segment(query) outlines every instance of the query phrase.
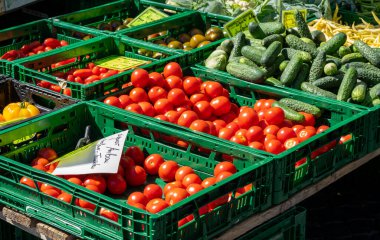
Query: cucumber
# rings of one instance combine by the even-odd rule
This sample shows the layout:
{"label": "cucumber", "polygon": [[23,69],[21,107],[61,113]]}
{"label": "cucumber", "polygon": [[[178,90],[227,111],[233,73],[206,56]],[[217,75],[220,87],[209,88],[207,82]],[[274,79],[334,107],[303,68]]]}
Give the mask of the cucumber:
{"label": "cucumber", "polygon": [[358,62],[350,62],[352,63],[348,63],[342,66],[342,69],[346,69],[346,71],[349,67],[360,68],[364,68],[370,70],[376,71],[380,71],[380,68],[378,68],[368,63]]}
{"label": "cucumber", "polygon": [[342,64],[344,64],[352,62],[367,62],[367,60],[359,53],[352,53],[345,55],[342,59]]}
{"label": "cucumber", "polygon": [[316,95],[325,97],[333,99],[336,99],[337,96],[334,93],[327,91],[315,86],[312,84],[308,82],[305,82],[301,84],[301,90],[305,91],[306,92],[311,93]]}
{"label": "cucumber", "polygon": [[356,102],[360,103],[364,101],[366,97],[367,89],[367,84],[364,82],[358,82],[352,91],[351,94],[351,99]]}
{"label": "cucumber", "polygon": [[334,63],[327,63],[324,67],[324,73],[328,76],[336,75],[338,73],[338,69],[336,64]]}
{"label": "cucumber", "polygon": [[329,40],[324,44],[317,49],[327,52],[325,53],[327,54],[333,54],[338,51],[339,48],[346,42],[347,38],[346,34],[344,33],[339,33],[335,35]]}
{"label": "cucumber", "polygon": [[280,86],[278,87],[284,86],[279,80],[273,77],[268,77],[270,78],[265,79],[264,84],[272,86]]}
{"label": "cucumber", "polygon": [[280,53],[282,49],[282,45],[280,42],[276,41],[272,43],[263,54],[261,58],[261,63],[262,65],[267,67],[273,64],[277,57]]}
{"label": "cucumber", "polygon": [[352,53],[350,48],[345,46],[341,46],[338,50],[338,54],[341,58],[348,54]]}
{"label": "cucumber", "polygon": [[230,54],[234,46],[234,44],[232,40],[231,39],[227,39],[225,40],[221,43],[219,47],[220,47],[220,49],[225,51],[228,54]]}
{"label": "cucumber", "polygon": [[279,67],[281,63],[285,60],[285,57],[281,54],[279,54],[274,63],[270,66],[265,69],[267,77],[276,76],[280,73],[279,71]]}
{"label": "cucumber", "polygon": [[241,51],[242,55],[252,61],[257,64],[261,64],[261,59],[263,55],[264,52],[251,46],[244,46]]}
{"label": "cucumber", "polygon": [[283,84],[287,86],[291,85],[293,81],[294,81],[302,66],[303,61],[302,60],[301,56],[296,54],[289,62],[285,69],[282,73],[280,79],[280,80]]}
{"label": "cucumber", "polygon": [[250,66],[243,64],[232,62],[228,63],[226,69],[228,73],[235,77],[245,80],[249,82],[258,83],[262,83],[264,79],[264,72],[259,68]]}
{"label": "cucumber", "polygon": [[293,122],[297,122],[300,123],[304,122],[305,118],[304,115],[301,114],[295,111],[286,105],[278,101],[276,101],[272,103],[272,107],[277,107],[281,108],[284,112],[285,118]]}
{"label": "cucumber", "polygon": [[312,61],[312,57],[310,53],[303,51],[298,50],[290,48],[283,48],[282,50],[282,54],[286,57],[284,58],[290,59],[296,54],[300,54],[301,58],[302,58],[303,62],[310,62]]}
{"label": "cucumber", "polygon": [[372,87],[369,91],[369,96],[370,96],[372,101],[378,99],[380,99],[380,83]]}
{"label": "cucumber", "polygon": [[231,51],[229,58],[230,59],[234,57],[237,57],[242,55],[241,52],[242,49],[245,44],[246,41],[245,34],[241,32],[240,32],[235,36],[234,41],[234,46],[232,50]]}
{"label": "cucumber", "polygon": [[355,68],[352,67],[348,69],[344,76],[339,88],[337,96],[337,100],[343,101],[347,101],[351,96],[351,93],[354,88],[357,81],[358,74]]}
{"label": "cucumber", "polygon": [[282,23],[277,21],[272,21],[274,22],[269,22],[259,23],[260,27],[266,36],[268,36],[274,34],[283,34],[285,31],[285,27]]}
{"label": "cucumber", "polygon": [[321,110],[317,107],[315,106],[304,102],[289,98],[282,98],[279,102],[284,104],[295,111],[300,112],[304,112],[309,113],[317,117],[320,117],[321,115]]}
{"label": "cucumber", "polygon": [[380,67],[380,54],[377,53],[376,50],[375,50],[362,41],[360,40],[355,40],[354,42],[354,46],[357,48],[361,55],[365,58],[373,65],[377,67]]}
{"label": "cucumber", "polygon": [[341,68],[342,64],[341,59],[338,58],[330,55],[327,55],[326,58],[326,63],[336,63],[334,64],[338,67],[336,68]]}
{"label": "cucumber", "polygon": [[249,66],[258,67],[257,64],[254,63],[254,62],[243,56],[239,56],[241,57],[236,57],[231,59],[229,62],[235,62],[248,65]]}
{"label": "cucumber", "polygon": [[308,64],[304,63],[303,63],[301,68],[296,78],[293,82],[291,86],[291,87],[296,89],[300,89],[301,84],[306,81],[308,80],[310,67]]}
{"label": "cucumber", "polygon": [[313,85],[320,88],[325,90],[329,89],[333,89],[339,87],[342,80],[343,79],[333,76],[327,76],[318,79],[312,82]]}
{"label": "cucumber", "polygon": [[295,17],[297,28],[300,35],[300,36],[305,38],[312,39],[312,36],[308,26],[303,16],[300,11],[296,10]]}
{"label": "cucumber", "polygon": [[372,105],[375,106],[380,105],[380,99],[376,99],[372,101]]}
{"label": "cucumber", "polygon": [[312,38],[312,39],[315,43],[319,45],[320,43],[325,42],[326,42],[326,38],[323,32],[322,32],[318,30],[315,30],[311,32]]}
{"label": "cucumber", "polygon": [[278,34],[272,34],[274,35],[270,35],[266,37],[262,40],[262,45],[266,47],[269,47],[269,45],[276,41],[280,42],[283,46],[284,41],[284,37],[282,35]]}
{"label": "cucumber", "polygon": [[205,67],[209,68],[210,69],[214,69],[218,70],[225,71],[225,70],[227,63],[227,54],[225,51],[221,50],[215,50],[215,51],[211,53],[209,57],[205,60]]}
{"label": "cucumber", "polygon": [[259,24],[253,21],[250,24],[249,22],[248,28],[249,32],[253,38],[260,39],[262,39],[266,37],[266,35],[262,29]]}
{"label": "cucumber", "polygon": [[292,48],[298,50],[305,51],[311,54],[312,57],[315,57],[317,54],[317,49],[312,45],[306,43],[296,36],[291,34],[289,36],[288,34],[285,38],[286,43]]}
{"label": "cucumber", "polygon": [[380,71],[377,70],[377,71],[367,68],[356,68],[358,74],[358,78],[365,82],[370,86],[376,85],[376,84],[380,83]]}
{"label": "cucumber", "polygon": [[288,61],[290,60],[286,60],[282,61],[279,67],[279,69],[282,73],[288,64],[290,62]]}
{"label": "cucumber", "polygon": [[247,39],[249,43],[246,45],[254,45],[261,46],[263,45],[262,41],[264,41],[260,39],[250,38],[251,39]]}
{"label": "cucumber", "polygon": [[314,41],[308,38],[302,37],[300,39],[304,42],[313,46],[316,48],[317,47],[315,43],[313,42]]}
{"label": "cucumber", "polygon": [[316,80],[321,77],[322,77],[324,69],[324,67],[326,63],[326,53],[323,51],[319,51],[311,66],[310,71],[309,77],[309,81],[312,82]]}
{"label": "cucumber", "polygon": [[252,47],[263,52],[266,50],[266,47],[262,46],[263,45],[251,44]]}

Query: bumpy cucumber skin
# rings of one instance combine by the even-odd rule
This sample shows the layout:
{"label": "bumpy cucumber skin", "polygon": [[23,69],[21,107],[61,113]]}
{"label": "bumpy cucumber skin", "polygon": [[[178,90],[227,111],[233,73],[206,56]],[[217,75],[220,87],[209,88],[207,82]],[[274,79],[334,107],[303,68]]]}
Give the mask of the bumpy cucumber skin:
{"label": "bumpy cucumber skin", "polygon": [[244,46],[241,51],[242,55],[247,58],[256,63],[257,64],[261,64],[261,58],[264,52],[255,48],[256,47],[248,46]]}
{"label": "bumpy cucumber skin", "polygon": [[313,45],[306,43],[296,36],[291,34],[289,35],[287,35],[285,39],[286,43],[293,49],[305,51],[309,53],[314,57],[317,55],[317,50]]}
{"label": "bumpy cucumber skin", "polygon": [[266,73],[266,77],[277,76],[279,73],[279,67],[281,63],[285,60],[285,57],[281,54],[279,54],[274,63],[270,66],[265,68]]}
{"label": "bumpy cucumber skin", "polygon": [[310,71],[309,77],[309,81],[312,82],[316,80],[321,77],[322,77],[324,71],[324,67],[326,63],[326,53],[323,51],[319,51],[311,66]]}
{"label": "bumpy cucumber skin", "polygon": [[281,34],[285,32],[285,27],[282,23],[275,21],[273,22],[271,22],[259,23],[260,27],[267,37],[268,36],[274,34]]}
{"label": "bumpy cucumber skin", "polygon": [[287,86],[291,85],[293,81],[294,81],[302,66],[303,61],[300,55],[295,55],[289,62],[285,69],[282,73],[280,79],[280,80],[283,84]]}
{"label": "bumpy cucumber skin", "polygon": [[260,39],[262,39],[267,36],[266,35],[262,29],[261,28],[259,24],[255,22],[251,22],[250,24],[249,22],[248,28],[249,32],[253,38]]}
{"label": "bumpy cucumber skin", "polygon": [[351,99],[356,102],[360,103],[364,101],[366,97],[367,88],[367,84],[364,82],[358,82],[352,91],[351,94]]}
{"label": "bumpy cucumber skin", "polygon": [[336,88],[339,87],[342,79],[335,76],[327,76],[318,79],[312,82],[313,85],[320,88],[325,90],[330,89]]}
{"label": "bumpy cucumber skin", "polygon": [[241,52],[243,46],[245,45],[246,41],[245,34],[241,32],[239,32],[235,37],[233,49],[232,49],[230,54],[229,59],[231,59],[235,57],[241,56],[242,55]]}
{"label": "bumpy cucumber skin", "polygon": [[322,89],[315,86],[308,82],[305,82],[301,84],[301,89],[306,92],[308,92],[316,95],[319,96],[328,97],[326,98],[336,99],[337,96],[333,93]]}
{"label": "bumpy cucumber skin", "polygon": [[220,50],[224,50],[227,54],[230,54],[233,48],[234,44],[232,40],[231,39],[227,39],[225,40],[221,43],[219,47],[222,49]]}
{"label": "bumpy cucumber skin", "polygon": [[327,52],[325,53],[327,54],[333,54],[346,42],[347,38],[346,34],[343,33],[339,33],[335,35],[329,40],[324,44],[318,48],[319,50]]}
{"label": "bumpy cucumber skin", "polygon": [[280,42],[276,41],[272,43],[263,54],[261,60],[261,64],[266,67],[267,67],[273,64],[282,49],[282,45]]}
{"label": "bumpy cucumber skin", "polygon": [[348,54],[352,53],[350,48],[345,46],[341,46],[338,51],[338,54],[341,58]]}
{"label": "bumpy cucumber skin", "polygon": [[312,57],[310,53],[303,51],[290,48],[284,48],[282,49],[282,53],[287,59],[291,59],[295,54],[300,54],[300,55],[302,58],[303,62],[310,62],[312,61]]}
{"label": "bumpy cucumber skin", "polygon": [[378,68],[368,63],[358,62],[353,62],[345,64],[341,67],[346,70],[350,67],[359,68],[363,68],[375,71],[380,71],[380,68]]}
{"label": "bumpy cucumber skin", "polygon": [[326,55],[326,63],[335,63],[338,68],[341,68],[342,64],[342,63],[341,59],[330,55]]}
{"label": "bumpy cucumber skin", "polygon": [[304,38],[312,39],[312,36],[308,26],[303,17],[300,11],[296,10],[295,18],[298,30],[299,33],[301,37],[306,37]]}
{"label": "bumpy cucumber skin", "polygon": [[380,71],[371,70],[366,68],[356,68],[358,74],[358,78],[362,80],[363,81],[365,81],[368,85],[372,86],[377,84],[380,83]]}
{"label": "bumpy cucumber skin", "polygon": [[372,101],[378,99],[380,99],[379,92],[380,94],[380,83],[372,87],[369,91],[369,96],[370,96]]}
{"label": "bumpy cucumber skin", "polygon": [[351,53],[349,54],[348,54],[343,57],[342,58],[342,64],[344,64],[352,62],[367,62],[367,60],[363,57],[361,53]]}
{"label": "bumpy cucumber skin", "polygon": [[277,79],[273,77],[270,77],[266,79],[265,80],[264,82],[266,85],[275,86],[283,87],[283,84]]}
{"label": "bumpy cucumber skin", "polygon": [[264,72],[259,68],[254,67],[243,64],[233,62],[229,63],[228,63],[226,68],[227,72],[231,75],[249,82],[258,83],[262,83],[264,79]]}
{"label": "bumpy cucumber skin", "polygon": [[300,123],[304,122],[305,118],[304,115],[301,114],[295,111],[286,105],[280,102],[276,101],[272,103],[272,107],[277,107],[281,108],[284,112],[285,116],[285,118],[294,122],[298,122]]}
{"label": "bumpy cucumber skin", "polygon": [[348,69],[344,76],[339,88],[337,95],[337,100],[342,101],[347,101],[351,96],[352,91],[356,85],[358,74],[356,70],[356,69],[351,67],[351,68]]}
{"label": "bumpy cucumber skin", "polygon": [[269,47],[269,45],[276,41],[280,42],[283,46],[284,41],[284,37],[282,35],[278,34],[272,34],[274,35],[270,35],[266,37],[262,40],[262,45],[266,47]]}
{"label": "bumpy cucumber skin", "polygon": [[308,64],[304,63],[303,63],[301,68],[296,78],[293,82],[291,86],[291,87],[296,89],[300,89],[301,84],[306,81],[307,81],[309,76],[310,66]]}
{"label": "bumpy cucumber skin", "polygon": [[354,46],[358,49],[361,55],[365,58],[373,65],[377,67],[380,67],[380,54],[379,54],[373,49],[361,40],[355,40],[354,42]]}
{"label": "bumpy cucumber skin", "polygon": [[284,104],[295,111],[300,112],[304,112],[309,113],[317,117],[321,116],[321,109],[315,106],[304,102],[289,98],[282,98],[279,102]]}

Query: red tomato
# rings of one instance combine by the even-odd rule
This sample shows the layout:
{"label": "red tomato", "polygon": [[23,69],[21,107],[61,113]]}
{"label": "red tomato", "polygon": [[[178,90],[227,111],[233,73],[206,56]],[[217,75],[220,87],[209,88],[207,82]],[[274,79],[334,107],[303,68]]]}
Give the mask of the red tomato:
{"label": "red tomato", "polygon": [[245,136],[239,136],[235,135],[229,140],[231,141],[242,145],[246,145],[244,146],[248,145],[248,142]]}
{"label": "red tomato", "polygon": [[267,99],[259,99],[259,100],[255,102],[254,106],[254,110],[257,112],[260,112],[258,111],[262,110],[263,107],[266,100]]}
{"label": "red tomato", "polygon": [[216,129],[216,132],[219,133],[220,129],[224,128],[227,124],[226,123],[225,121],[218,119],[216,120],[214,120],[213,123]]}
{"label": "red tomato", "polygon": [[239,126],[236,122],[232,122],[228,124],[227,123],[226,128],[229,128],[233,130],[235,134],[240,128]]}
{"label": "red tomato", "polygon": [[123,154],[122,154],[120,162],[120,164],[124,169],[135,166],[135,162],[134,161],[131,157],[126,155],[126,153],[125,153]]}
{"label": "red tomato", "polygon": [[301,123],[305,126],[314,126],[316,122],[315,117],[311,114],[303,112],[298,112],[303,115],[304,115],[305,119],[303,123]]}
{"label": "red tomato", "polygon": [[49,89],[55,92],[60,93],[61,91],[61,87],[57,85],[51,85]]}
{"label": "red tomato", "polygon": [[82,186],[83,184],[82,180],[76,177],[71,177],[66,180],[68,181],[78,185]]}
{"label": "red tomato", "polygon": [[100,75],[100,68],[98,66],[94,66],[92,69],[93,76],[94,75]]}
{"label": "red tomato", "polygon": [[245,137],[246,139],[246,135],[248,131],[245,129],[240,129],[234,134],[237,136],[241,137]]}
{"label": "red tomato", "polygon": [[191,184],[195,183],[200,184],[202,183],[202,179],[196,174],[195,173],[191,173],[189,174],[188,174],[183,178],[182,183],[185,187],[187,187]]}
{"label": "red tomato", "polygon": [[292,138],[296,138],[297,136],[297,135],[292,128],[286,127],[284,127],[280,129],[279,130],[277,133],[277,139],[281,141],[283,143],[288,139]]}
{"label": "red tomato", "polygon": [[235,118],[236,120],[237,114],[233,113],[235,112],[230,111],[230,112],[222,116],[220,116],[221,120],[222,120],[227,123],[231,123]]}
{"label": "red tomato", "polygon": [[160,178],[166,182],[170,182],[175,180],[175,176],[176,172],[179,168],[178,164],[174,161],[165,161],[159,168],[159,172],[158,170],[159,176]]}
{"label": "red tomato", "polygon": [[148,102],[149,100],[148,94],[147,94],[143,88],[135,88],[130,91],[129,96],[132,101],[136,103],[141,102]]}
{"label": "red tomato", "polygon": [[240,127],[241,128],[247,129],[251,127],[252,126],[256,125],[259,123],[259,119],[257,114],[254,109],[248,107],[241,110],[238,117],[238,124]]}
{"label": "red tomato", "polygon": [[118,221],[118,215],[115,213],[109,210],[102,208],[101,207],[99,214],[99,215],[109,219],[116,222]]}
{"label": "red tomato", "polygon": [[151,175],[157,175],[158,173],[159,168],[164,162],[164,161],[163,157],[159,154],[151,154],[145,159],[144,163],[144,167],[147,173]]}
{"label": "red tomato", "polygon": [[191,183],[193,184],[188,185],[186,189],[186,191],[190,194],[188,195],[193,195],[200,191],[204,189],[204,188],[201,184],[195,183]]}
{"label": "red tomato", "polygon": [[183,82],[183,88],[186,94],[188,95],[192,95],[199,92],[200,90],[201,84],[201,80],[199,78],[195,77],[187,77]]}
{"label": "red tomato", "polygon": [[228,162],[224,161],[226,162],[221,162],[216,165],[214,169],[214,176],[217,176],[219,173],[224,172],[229,172],[233,174],[237,172],[237,170],[234,164],[230,162]]}
{"label": "red tomato", "polygon": [[266,122],[270,125],[278,125],[282,123],[284,121],[285,117],[284,111],[281,108],[277,107],[271,107],[265,111],[264,118]]}
{"label": "red tomato", "polygon": [[253,126],[249,128],[246,134],[247,141],[249,142],[260,141],[264,138],[264,134],[262,128],[258,126]]}
{"label": "red tomato", "polygon": [[191,123],[196,120],[198,119],[198,115],[193,111],[187,110],[189,111],[184,111],[181,115],[178,120],[178,125],[188,127],[190,127]]}
{"label": "red tomato", "polygon": [[73,196],[67,193],[63,192],[58,196],[57,195],[57,199],[58,199],[67,203],[71,203],[72,197]]}
{"label": "red tomato", "polygon": [[273,99],[267,99],[267,101],[266,99],[262,108],[262,110],[264,110],[268,109],[272,107],[272,104],[276,101]]}
{"label": "red tomato", "polygon": [[161,76],[163,75],[157,72],[152,72],[150,73],[149,74],[149,80],[150,84],[148,84],[152,87],[158,86],[159,87],[164,87],[166,83],[163,76]]}
{"label": "red tomato", "polygon": [[140,147],[136,146],[131,146],[126,150],[125,155],[133,159],[133,162],[138,165],[143,165],[145,158],[144,153]]}
{"label": "red tomato", "polygon": [[164,187],[163,192],[165,196],[166,196],[169,191],[175,188],[184,188],[183,183],[182,185],[182,181],[172,181],[174,182],[167,183]]}
{"label": "red tomato", "polygon": [[203,188],[206,188],[215,184],[216,182],[216,178],[214,177],[209,177],[205,179],[204,179],[201,184]]}
{"label": "red tomato", "polygon": [[168,90],[170,89],[177,88],[181,89],[182,87],[182,79],[180,77],[174,76],[168,76],[170,77],[166,77],[165,82],[166,80],[166,85],[165,85]]}
{"label": "red tomato", "polygon": [[170,190],[165,197],[165,201],[171,206],[175,204],[188,197],[189,195],[189,194],[185,189],[181,188],[176,188],[171,190]]}
{"label": "red tomato", "polygon": [[72,96],[71,88],[67,88],[63,89],[63,94],[68,96]]}
{"label": "red tomato", "polygon": [[260,122],[264,120],[265,114],[265,110],[261,110],[257,113],[258,115],[258,117]]}
{"label": "red tomato", "polygon": [[151,102],[154,103],[158,100],[162,98],[167,98],[167,91],[161,87],[157,86],[155,86],[151,88],[148,93],[148,96]]}
{"label": "red tomato", "polygon": [[299,139],[296,137],[292,138],[290,138],[285,141],[284,144],[285,149],[289,149],[300,143]]}
{"label": "red tomato", "polygon": [[341,137],[339,143],[342,144],[352,139],[352,135],[351,134],[347,134],[349,135],[343,136]]}
{"label": "red tomato", "polygon": [[163,73],[165,78],[169,77],[170,76],[176,76],[180,78],[184,77],[183,76],[182,70],[179,64],[175,62],[170,62],[164,67],[164,71]]}
{"label": "red tomato", "polygon": [[254,141],[250,143],[249,144],[248,146],[255,149],[261,150],[265,150],[264,146],[261,142],[255,141]]}
{"label": "red tomato", "polygon": [[149,73],[144,69],[136,69],[132,72],[131,77],[131,81],[133,86],[135,87],[144,88],[150,84],[150,82]]}
{"label": "red tomato", "polygon": [[197,101],[199,102],[195,103],[193,109],[196,114],[200,117],[198,118],[204,119],[208,119],[213,113],[213,109],[208,101]]}
{"label": "red tomato", "polygon": [[174,110],[171,110],[165,113],[166,118],[167,117],[169,122],[173,123],[177,123],[178,120],[181,114]]}
{"label": "red tomato", "polygon": [[132,204],[139,203],[145,206],[146,206],[149,200],[148,199],[142,192],[135,192],[131,193],[128,197],[127,202],[128,204]]}
{"label": "red tomato", "polygon": [[233,129],[229,128],[224,128],[220,129],[220,130],[218,134],[218,137],[226,140],[230,140],[233,137],[235,133]]}
{"label": "red tomato", "polygon": [[120,194],[124,193],[127,188],[127,184],[122,175],[117,174],[113,174],[107,177],[107,187],[108,191],[112,194]]}
{"label": "red tomato", "polygon": [[122,108],[122,105],[119,99],[120,98],[118,98],[114,96],[109,96],[111,97],[107,97],[104,101],[105,105],[106,104],[120,108]]}
{"label": "red tomato", "polygon": [[191,95],[190,99],[191,103],[195,105],[197,102],[204,101],[209,101],[209,99],[205,94],[201,93],[197,93],[192,95]]}
{"label": "red tomato", "polygon": [[225,171],[222,171],[224,172],[220,172],[215,178],[216,178],[216,183],[217,183],[233,175],[233,173]]}
{"label": "red tomato", "polygon": [[230,94],[228,90],[224,88],[223,89],[222,96],[224,96],[228,98],[230,97]]}
{"label": "red tomato", "polygon": [[324,125],[320,125],[322,126],[319,126],[316,132],[316,134],[318,134],[330,128],[328,127],[330,126]]}
{"label": "red tomato", "polygon": [[139,209],[146,210],[146,208],[143,204],[137,203],[131,203],[133,204],[129,204],[132,206]]}
{"label": "red tomato", "polygon": [[302,142],[310,138],[316,134],[316,131],[311,129],[302,129],[297,135],[299,140],[301,141],[299,142]]}
{"label": "red tomato", "polygon": [[284,151],[284,147],[282,143],[279,140],[273,139],[266,141],[264,145],[266,151],[271,153],[274,154],[278,154]]}
{"label": "red tomato", "polygon": [[173,106],[171,102],[167,99],[163,98],[158,100],[157,100],[154,105],[154,107],[157,113],[160,114],[164,114],[169,111],[172,110],[173,110]]}
{"label": "red tomato", "polygon": [[68,44],[68,42],[64,40],[62,40],[61,39],[60,44],[62,47],[64,46],[67,46]]}
{"label": "red tomato", "polygon": [[44,193],[55,198],[57,198],[61,193],[61,191],[58,191],[54,189],[48,189],[43,191],[42,192]]}
{"label": "red tomato", "polygon": [[140,102],[137,104],[141,107],[143,114],[150,117],[154,117],[156,114],[155,108],[153,107],[151,103],[147,102]]}
{"label": "red tomato", "polygon": [[121,105],[121,109],[122,107],[123,109],[127,106],[133,103],[133,102],[128,95],[122,94],[124,95],[120,95],[118,98]]}
{"label": "red tomato", "polygon": [[36,186],[34,182],[34,181],[29,178],[25,177],[23,177],[20,179],[20,183],[28,186],[32,188],[36,188]]}
{"label": "red tomato", "polygon": [[174,106],[179,106],[185,103],[186,99],[186,95],[184,91],[182,89],[176,88],[172,88],[168,93],[168,94],[167,98],[170,103]]}
{"label": "red tomato", "polygon": [[60,41],[54,38],[48,38],[44,40],[43,44],[49,47],[53,48],[53,49],[58,47],[62,45],[61,44]]}
{"label": "red tomato", "polygon": [[144,194],[147,198],[149,200],[157,198],[161,198],[163,193],[162,189],[159,185],[155,184],[150,184],[145,187],[143,192]]}
{"label": "red tomato", "polygon": [[230,111],[231,107],[231,103],[228,98],[227,98],[223,96],[218,96],[220,97],[213,98],[210,103],[211,107],[214,109],[213,113],[217,116],[221,116],[228,113]]}
{"label": "red tomato", "polygon": [[164,121],[169,121],[169,119],[164,115],[158,115],[154,117],[154,118]]}
{"label": "red tomato", "polygon": [[211,98],[215,98],[222,95],[223,91],[223,87],[220,83],[211,81],[209,81],[205,87],[204,90],[207,96],[209,96]]}
{"label": "red tomato", "polygon": [[37,157],[31,162],[31,166],[40,165],[45,167],[45,164],[46,166],[49,162],[50,161],[46,159],[41,157]]}
{"label": "red tomato", "polygon": [[268,141],[274,139],[276,139],[277,141],[277,139],[276,135],[271,134],[267,134],[266,136],[265,134],[264,142],[263,140],[264,144]]}
{"label": "red tomato", "polygon": [[202,120],[196,120],[194,121],[193,121],[189,127],[191,129],[195,131],[204,132],[204,133],[208,133],[210,132],[210,128],[208,123],[206,121]]}
{"label": "red tomato", "polygon": [[157,213],[168,207],[169,207],[169,205],[165,200],[158,198],[157,198],[149,201],[146,206],[146,210],[151,213]]}
{"label": "red tomato", "polygon": [[178,169],[175,174],[175,180],[178,181],[182,182],[183,178],[187,175],[195,172],[194,171],[191,167],[185,166],[183,166],[179,168]]}
{"label": "red tomato", "polygon": [[184,218],[178,221],[178,227],[180,227],[184,225],[190,221],[186,218]]}
{"label": "red tomato", "polygon": [[104,193],[106,189],[106,181],[103,176],[95,174],[90,174],[92,175],[88,175],[84,178],[83,185],[85,186],[90,185],[94,185],[98,187],[99,187],[100,193]]}
{"label": "red tomato", "polygon": [[294,132],[298,135],[298,134],[301,130],[305,128],[305,126],[301,125],[294,125],[292,128]]}
{"label": "red tomato", "polygon": [[44,192],[45,191],[49,189],[53,189],[60,193],[61,191],[61,190],[55,187],[45,183],[44,183],[40,186],[40,190]]}
{"label": "red tomato", "polygon": [[43,171],[47,171],[47,170],[44,166],[40,165],[34,165],[33,168]]}
{"label": "red tomato", "polygon": [[125,108],[125,110],[139,114],[143,114],[143,111],[140,105],[136,103],[133,103],[129,105]]}
{"label": "red tomato", "polygon": [[264,130],[264,134],[266,135],[271,134],[276,136],[278,131],[279,131],[280,128],[278,126],[274,125],[268,125]]}
{"label": "red tomato", "polygon": [[146,180],[146,173],[144,169],[140,166],[136,166],[126,169],[126,173],[125,177],[128,185],[131,186],[139,186],[144,184]]}

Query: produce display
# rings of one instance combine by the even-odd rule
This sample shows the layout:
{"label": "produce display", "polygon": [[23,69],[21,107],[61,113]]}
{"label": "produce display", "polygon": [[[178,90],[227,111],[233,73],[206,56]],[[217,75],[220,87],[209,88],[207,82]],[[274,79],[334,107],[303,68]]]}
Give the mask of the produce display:
{"label": "produce display", "polygon": [[2,115],[0,112],[0,127],[3,126],[22,120],[24,120],[28,118],[36,116],[40,114],[40,110],[35,106],[34,105],[27,102],[19,102],[15,103],[11,103],[4,107],[3,111],[2,109]]}
{"label": "produce display", "polygon": [[68,42],[64,40],[60,40],[53,38],[46,38],[42,43],[39,41],[33,41],[32,43],[23,45],[20,49],[16,49],[10,50],[3,54],[0,58],[5,60],[12,61],[17,59],[26,57],[52,50],[61,47],[67,46]]}
{"label": "produce display", "polygon": [[[329,128],[327,125],[316,126],[316,120],[321,114],[321,110],[312,105],[288,98],[283,98],[278,101],[271,99],[259,99],[254,106],[238,106],[230,100],[228,91],[221,83],[209,80],[203,82],[200,78],[189,76],[184,76],[181,68],[175,61],[166,65],[162,74],[155,72],[148,73],[145,69],[136,69],[131,76],[131,82],[133,86],[128,95],[112,96],[105,98],[104,103],[140,114],[166,121],[198,131],[253,148],[266,151],[274,154],[278,154]],[[331,146],[324,149],[319,154],[329,150]],[[183,145],[182,141],[176,143]]]}
{"label": "produce display", "polygon": [[347,35],[342,31],[337,31],[334,36],[327,40],[325,34],[318,30],[311,31],[298,10],[296,14],[297,29],[290,29],[286,30],[282,24],[277,22],[269,23],[260,23],[250,22],[249,27],[250,40],[243,32],[238,33],[233,39],[227,39],[203,62],[207,68],[224,71],[243,80],[255,83],[262,83],[279,87],[289,87],[327,98],[350,102],[370,107],[379,104],[380,68],[380,55],[377,49],[372,48],[360,40],[355,40],[351,46],[345,46]]}

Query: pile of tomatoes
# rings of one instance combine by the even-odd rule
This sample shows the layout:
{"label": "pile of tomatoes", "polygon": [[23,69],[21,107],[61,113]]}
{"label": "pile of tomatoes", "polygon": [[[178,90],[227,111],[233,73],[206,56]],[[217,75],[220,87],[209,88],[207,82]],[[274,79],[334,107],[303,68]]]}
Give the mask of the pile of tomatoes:
{"label": "pile of tomatoes", "polygon": [[32,43],[24,45],[18,50],[11,50],[7,52],[0,57],[0,59],[4,59],[10,61],[16,60],[17,59],[26,57],[52,50],[60,47],[67,46],[68,42],[64,40],[60,40],[53,38],[47,38],[42,43],[39,41],[33,41]]}
{"label": "pile of tomatoes", "polygon": [[[301,112],[305,117],[305,121],[301,123],[294,123],[286,119],[283,109],[271,106],[275,99],[261,99],[256,102],[254,107],[244,106],[239,107],[230,100],[229,93],[219,82],[211,81],[202,82],[200,78],[192,76],[183,76],[182,70],[178,63],[172,62],[165,66],[163,73],[153,72],[149,73],[143,69],[136,69],[131,76],[131,82],[134,87],[128,94],[106,97],[104,103],[133,112],[177,124],[201,132],[210,134],[236,143],[272,153],[278,154],[319,133],[329,128],[326,124],[315,128],[316,120],[312,114]],[[183,146],[183,140],[179,143]]]}
{"label": "pile of tomatoes", "polygon": [[[126,190],[132,188],[146,185],[147,175],[158,176],[162,181],[166,183],[163,188],[156,184],[147,184],[142,192],[134,192],[130,194],[126,200],[128,204],[134,207],[145,210],[151,213],[157,213],[168,207],[173,205],[190,196],[218,182],[224,180],[238,171],[232,162],[219,162],[214,169],[214,176],[202,180],[200,176],[189,166],[179,166],[178,163],[172,160],[166,160],[159,154],[152,154],[146,157],[142,150],[136,146],[131,146],[123,154],[116,174],[67,175],[61,177],[72,183],[82,186],[92,191],[102,194],[108,193],[114,195],[120,195],[125,194]],[[58,163],[49,164],[58,157],[56,152],[50,148],[44,148],[39,150],[36,158],[31,163],[31,167],[48,173],[52,173],[55,169]],[[72,195],[46,183],[38,182],[38,187],[41,192],[65,202],[72,203]],[[205,214],[216,207],[226,203],[230,200],[230,195],[226,195],[200,208],[200,214]],[[93,212],[96,207],[94,204],[82,199],[75,199],[74,203],[83,208]],[[118,214],[103,208],[100,211],[100,215],[118,222]],[[26,177],[21,177],[20,183],[33,188],[37,187],[34,181]],[[236,197],[252,189],[252,184],[237,190]],[[188,216],[179,222],[180,225],[192,220],[193,216]]]}

